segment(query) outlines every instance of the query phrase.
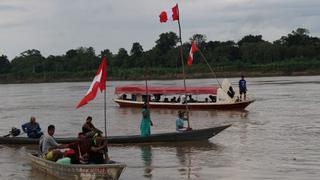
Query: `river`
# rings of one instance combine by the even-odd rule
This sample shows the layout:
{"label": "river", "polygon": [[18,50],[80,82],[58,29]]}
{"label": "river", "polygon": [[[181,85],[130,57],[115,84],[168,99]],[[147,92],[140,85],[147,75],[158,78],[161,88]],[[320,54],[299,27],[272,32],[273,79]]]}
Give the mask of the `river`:
{"label": "river", "polygon": [[[248,94],[254,94],[257,100],[243,111],[191,111],[190,116],[191,126],[195,129],[215,126],[225,124],[232,124],[232,126],[206,142],[199,142],[171,144],[131,146],[109,146],[109,154],[113,160],[125,162],[127,167],[121,176],[122,180],[133,179],[220,179],[227,180],[241,179],[245,180],[266,179],[319,179],[320,173],[320,107],[320,76],[298,76],[296,77],[273,77],[247,78]],[[74,108],[87,91],[91,82],[78,82],[74,83],[13,84],[0,84],[0,134],[7,134],[11,127],[19,127],[23,123],[29,121],[30,116],[35,116],[44,131],[49,124],[54,124],[56,128],[56,136],[74,136],[81,130],[81,126],[88,115],[93,116],[93,122],[99,129],[104,129],[103,95],[99,93],[96,99],[80,109]],[[139,84],[143,85],[144,81],[112,81],[107,83],[107,131],[109,135],[127,135],[139,133],[140,109],[120,108],[112,101],[114,97],[114,89],[116,85]],[[10,146],[0,145],[0,179],[56,179],[30,167],[30,162],[26,158],[26,153],[34,151],[37,146]],[[175,127],[176,110],[151,110],[151,117],[154,123],[152,133],[174,131]],[[196,86],[217,84],[216,79],[193,79],[186,81],[188,85]],[[148,85],[183,85],[183,81],[175,80],[151,81]],[[230,78],[231,82],[236,85],[239,78]]]}

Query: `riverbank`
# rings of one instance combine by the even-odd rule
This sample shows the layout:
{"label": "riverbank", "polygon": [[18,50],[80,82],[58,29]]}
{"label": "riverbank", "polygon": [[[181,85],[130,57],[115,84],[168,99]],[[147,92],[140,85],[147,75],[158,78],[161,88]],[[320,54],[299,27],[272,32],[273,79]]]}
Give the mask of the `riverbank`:
{"label": "riverbank", "polygon": [[[79,74],[66,73],[56,74],[53,76],[50,74],[30,74],[22,76],[20,74],[19,76],[10,74],[11,75],[0,75],[0,84],[9,84],[32,83],[44,83],[67,82],[80,82],[91,81],[94,74],[94,72],[90,73],[85,73],[79,76]],[[197,72],[192,74],[188,73],[186,76],[187,79],[192,79],[215,78],[224,78],[241,77],[242,74],[246,77],[264,77],[287,76],[309,76],[320,75],[320,71],[308,71],[291,72],[277,71],[270,71],[266,72],[256,71],[234,71],[216,72],[215,74],[206,72],[202,73]],[[172,73],[163,73],[162,75],[158,74],[154,75],[149,75],[147,79],[158,80],[170,80],[181,79],[183,78],[182,74]],[[120,77],[116,76],[108,76],[107,81],[119,81],[126,80],[139,81],[145,79],[144,75],[138,74],[134,76],[124,76]]]}

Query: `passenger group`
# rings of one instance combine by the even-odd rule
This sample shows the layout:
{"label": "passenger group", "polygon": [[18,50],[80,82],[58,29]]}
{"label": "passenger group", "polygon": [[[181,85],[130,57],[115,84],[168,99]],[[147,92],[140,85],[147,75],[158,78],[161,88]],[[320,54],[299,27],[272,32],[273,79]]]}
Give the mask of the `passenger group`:
{"label": "passenger group", "polygon": [[86,120],[82,127],[82,132],[78,133],[77,141],[67,144],[61,144],[57,143],[54,137],[55,129],[55,125],[49,125],[47,129],[47,133],[41,136],[39,142],[39,155],[45,159],[50,161],[54,161],[60,164],[97,164],[112,163],[108,156],[108,150],[106,138],[102,134],[100,130],[94,127],[92,123],[92,117],[89,116]]}

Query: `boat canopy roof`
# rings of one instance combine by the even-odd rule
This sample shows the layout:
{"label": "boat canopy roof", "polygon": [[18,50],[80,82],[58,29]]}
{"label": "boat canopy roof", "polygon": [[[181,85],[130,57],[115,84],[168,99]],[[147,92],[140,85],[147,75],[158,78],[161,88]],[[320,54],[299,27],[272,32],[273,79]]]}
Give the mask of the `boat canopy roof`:
{"label": "boat canopy roof", "polygon": [[[186,89],[186,93],[184,87],[166,86],[159,86],[157,87],[148,87],[148,94],[161,94],[165,95],[184,94],[217,94],[217,91],[218,87],[211,86],[203,87],[204,86],[196,87],[187,87]],[[115,89],[115,94],[138,94],[145,95],[146,93],[146,88],[145,86],[133,85],[130,85],[126,86],[117,86]]]}

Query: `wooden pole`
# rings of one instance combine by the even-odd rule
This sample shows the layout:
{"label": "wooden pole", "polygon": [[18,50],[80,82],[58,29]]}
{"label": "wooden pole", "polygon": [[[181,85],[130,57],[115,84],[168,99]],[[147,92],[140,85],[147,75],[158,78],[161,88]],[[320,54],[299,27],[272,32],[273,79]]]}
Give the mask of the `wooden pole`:
{"label": "wooden pole", "polygon": [[190,129],[189,114],[189,109],[187,99],[186,82],[186,78],[184,64],[183,53],[182,44],[183,46],[182,42],[181,31],[180,19],[180,15],[179,11],[178,4],[176,4],[178,12],[178,19],[179,33],[180,49],[180,54],[182,66],[183,78],[185,94],[185,101],[186,105],[187,117],[188,129]]}
{"label": "wooden pole", "polygon": [[107,136],[106,123],[107,125],[106,120],[106,115],[107,117],[106,110],[106,88],[104,91],[104,130],[105,136]]}
{"label": "wooden pole", "polygon": [[148,86],[148,82],[147,73],[148,75],[147,68],[147,63],[145,66],[145,73],[144,71],[145,81],[146,95],[145,103],[146,103],[148,110],[149,108],[149,99]]}
{"label": "wooden pole", "polygon": [[[107,136],[107,127],[106,129],[107,122],[106,115],[107,117],[106,106],[106,88],[105,86],[104,93],[104,126],[105,140],[108,145]],[[109,157],[106,149],[104,149],[105,162],[108,163],[109,159]],[[106,73],[107,67],[107,63],[106,61],[105,72],[105,76],[107,72]],[[104,83],[105,83],[106,86],[106,78]]]}

